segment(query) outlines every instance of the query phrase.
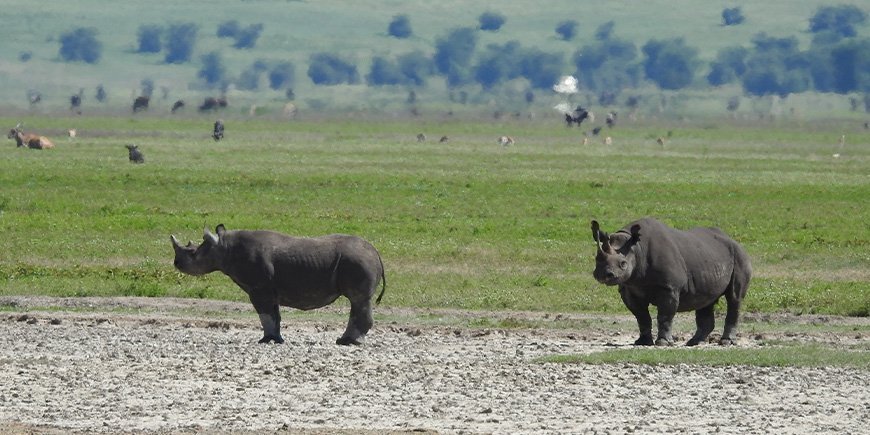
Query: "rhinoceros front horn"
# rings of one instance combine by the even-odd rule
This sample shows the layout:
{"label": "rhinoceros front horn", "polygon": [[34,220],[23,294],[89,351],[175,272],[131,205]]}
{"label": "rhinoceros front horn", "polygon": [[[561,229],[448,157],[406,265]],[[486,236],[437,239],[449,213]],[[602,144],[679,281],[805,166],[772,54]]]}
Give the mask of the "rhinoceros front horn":
{"label": "rhinoceros front horn", "polygon": [[175,248],[180,248],[180,245],[178,241],[174,235],[171,235],[170,238],[172,243]]}

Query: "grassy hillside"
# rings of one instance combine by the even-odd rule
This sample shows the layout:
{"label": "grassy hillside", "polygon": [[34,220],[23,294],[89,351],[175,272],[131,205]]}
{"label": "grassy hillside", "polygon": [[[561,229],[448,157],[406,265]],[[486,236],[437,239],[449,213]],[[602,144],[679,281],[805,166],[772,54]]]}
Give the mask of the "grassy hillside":
{"label": "grassy hillside", "polygon": [[[762,2],[705,3],[692,0],[659,0],[640,2],[591,2],[564,0],[548,1],[543,8],[536,2],[521,1],[473,2],[449,0],[434,2],[406,1],[294,1],[276,0],[236,1],[195,0],[187,1],[114,2],[110,5],[98,0],[75,0],[45,3],[22,0],[4,1],[5,24],[0,29],[0,110],[12,111],[26,109],[25,90],[38,89],[46,96],[42,112],[67,107],[69,95],[84,87],[88,110],[108,113],[120,107],[127,108],[142,79],[152,79],[157,87],[169,88],[169,101],[155,101],[163,110],[177,98],[197,99],[216,92],[197,88],[196,73],[201,55],[214,50],[220,51],[231,76],[236,76],[256,59],[291,60],[298,67],[296,88],[300,107],[318,106],[317,101],[339,106],[363,109],[393,105],[400,108],[408,90],[400,88],[372,89],[360,86],[315,87],[306,76],[308,58],[312,52],[323,51],[338,53],[357,64],[361,75],[366,75],[373,55],[392,56],[418,49],[432,54],[435,41],[457,26],[476,26],[479,14],[487,10],[502,13],[508,20],[498,33],[483,32],[479,46],[513,40],[551,52],[562,52],[568,57],[588,40],[599,25],[613,19],[617,35],[633,40],[639,47],[652,38],[685,37],[708,62],[722,46],[747,45],[752,35],[762,32],[777,36],[797,36],[805,45],[808,41],[807,22],[817,7],[830,2],[778,0]],[[162,54],[144,55],[136,53],[136,32],[140,24],[166,24],[192,21],[200,27],[193,62],[180,65],[164,65]],[[58,55],[58,35],[75,27],[96,27],[103,46],[102,60],[96,65],[62,63]],[[215,34],[218,24],[233,18],[243,25],[263,23],[264,31],[255,49],[237,50]],[[236,92],[232,97],[239,111],[246,111],[249,104],[278,105],[283,101],[283,93],[263,90],[256,92]],[[415,35],[405,41],[387,36],[387,26],[394,14],[408,14]],[[446,93],[442,82],[435,80],[425,89],[417,91],[424,103],[445,105]],[[725,27],[720,24],[722,7],[740,5],[748,21],[739,26]],[[558,40],[554,31],[557,22],[572,18],[580,23],[577,39],[570,42]],[[96,85],[105,84],[110,100],[108,107],[95,108],[93,96]],[[552,101],[539,97],[538,112],[549,111]],[[18,61],[19,52],[30,51],[34,58],[27,62]],[[829,98],[825,101],[840,102],[842,98]],[[708,92],[694,100],[703,100]]]}
{"label": "grassy hillside", "polygon": [[[639,217],[651,214],[677,227],[716,225],[740,241],[751,255],[755,274],[745,306],[750,311],[870,315],[870,210],[865,203],[870,194],[870,132],[850,129],[844,149],[835,145],[844,124],[633,124],[611,131],[616,143],[606,148],[599,139],[583,147],[576,129],[556,128],[541,122],[281,122],[257,119],[228,121],[226,141],[211,141],[208,120],[111,117],[35,118],[24,121],[57,140],[58,148],[48,151],[16,150],[9,140],[0,150],[0,294],[186,296],[244,300],[244,294],[224,276],[213,275],[200,279],[180,275],[171,267],[170,233],[184,240],[201,240],[202,227],[267,228],[300,235],[342,232],[363,235],[381,250],[388,272],[387,305],[402,306],[625,312],[615,291],[592,280],[594,249],[588,222],[595,217],[610,232]],[[130,165],[123,143],[138,143],[147,157],[144,165]],[[70,122],[79,122],[81,137],[71,141],[59,135]],[[503,149],[495,140],[502,133],[517,137],[517,145]],[[433,138],[449,135],[448,143],[416,142],[419,131]],[[675,132],[663,150],[654,139],[669,130]],[[15,120],[0,117],[0,126]]]}

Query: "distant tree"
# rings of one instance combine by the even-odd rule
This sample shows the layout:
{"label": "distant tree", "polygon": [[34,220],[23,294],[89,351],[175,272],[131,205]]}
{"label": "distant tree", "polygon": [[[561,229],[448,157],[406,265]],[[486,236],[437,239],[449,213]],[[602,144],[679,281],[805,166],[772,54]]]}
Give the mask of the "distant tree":
{"label": "distant tree", "polygon": [[556,27],[555,31],[561,38],[562,40],[569,41],[575,37],[577,32],[578,22],[573,20],[568,20],[560,22]]}
{"label": "distant tree", "polygon": [[844,41],[830,50],[830,64],[832,68],[832,78],[833,83],[831,90],[838,93],[845,94],[853,92],[870,93],[870,38],[856,39],[852,38]]}
{"label": "distant tree", "polygon": [[643,63],[646,77],[654,82],[662,89],[674,90],[681,89],[691,84],[699,63],[697,58],[698,52],[696,48],[687,46],[683,37],[669,40],[650,40],[643,46],[642,50],[646,57]]}
{"label": "distant tree", "polygon": [[98,32],[96,28],[77,28],[68,32],[61,34],[60,39],[60,48],[59,53],[62,59],[68,62],[81,61],[92,64],[97,63],[101,57],[102,47],[102,43],[96,39]]}
{"label": "distant tree", "polygon": [[138,45],[137,51],[140,53],[159,53],[162,49],[161,37],[163,30],[161,26],[150,24],[152,25],[140,25],[137,33]]}
{"label": "distant tree", "polygon": [[839,5],[837,6],[822,6],[817,9],[815,13],[809,20],[809,28],[810,32],[815,33],[831,31],[844,37],[851,37],[856,36],[857,32],[854,26],[862,24],[867,20],[867,15],[863,10],[853,5]]}
{"label": "distant tree", "polygon": [[282,62],[277,64],[272,67],[268,74],[269,88],[276,90],[293,85],[295,81],[295,65],[288,61],[286,62]]}
{"label": "distant tree", "polygon": [[503,45],[493,44],[488,45],[478,58],[473,70],[473,75],[475,80],[482,85],[484,89],[490,89],[506,80],[510,80],[519,76],[521,71],[518,59],[520,55],[521,47],[519,41],[510,41]]}
{"label": "distant tree", "polygon": [[746,70],[746,59],[750,52],[746,48],[739,46],[727,47],[720,50],[717,54],[716,60],[711,63],[711,70],[706,77],[709,84],[716,86],[732,83],[744,74]]}
{"label": "distant tree", "polygon": [[477,34],[475,30],[470,28],[459,28],[453,30],[444,38],[436,39],[436,51],[434,55],[434,63],[437,71],[447,77],[447,86],[454,87],[469,83],[473,80],[470,68],[470,63],[477,45]]}
{"label": "distant tree", "polygon": [[296,96],[294,90],[291,88],[287,88],[285,92],[285,96],[288,101],[294,101]]}
{"label": "distant tree", "polygon": [[557,82],[564,69],[564,56],[560,53],[547,53],[536,48],[523,50],[519,63],[521,75],[527,79],[532,87],[540,89],[549,89]]}
{"label": "distant tree", "polygon": [[198,26],[193,23],[184,23],[180,24],[174,24],[169,26],[167,34],[165,61],[167,63],[184,63],[190,61],[196,41],[198,30]]}
{"label": "distant tree", "polygon": [[759,33],[752,38],[754,49],[746,61],[747,68],[741,79],[744,90],[748,93],[754,95],[778,95],[785,98],[788,94],[802,92],[808,89],[811,83],[811,77],[808,57],[798,49],[798,41],[796,37],[782,38],[769,37],[764,33]]}
{"label": "distant tree", "polygon": [[18,57],[19,61],[24,62],[28,62],[32,57],[32,51],[28,50],[24,50],[26,51],[20,51],[18,55]]}
{"label": "distant tree", "polygon": [[402,14],[404,15],[395,15],[392,20],[389,24],[388,28],[388,32],[391,36],[402,39],[410,37],[412,34],[412,29],[410,23],[409,16]]}
{"label": "distant tree", "polygon": [[611,92],[615,94],[626,88],[637,86],[642,76],[642,71],[637,59],[638,52],[634,43],[608,34],[608,37],[584,46],[574,53],[573,62],[576,69],[575,74],[585,87],[591,90]]}
{"label": "distant tree", "polygon": [[310,59],[308,73],[309,78],[317,85],[355,84],[359,83],[360,79],[356,66],[332,54],[322,52],[313,54]]}
{"label": "distant tree", "polygon": [[235,38],[234,48],[240,49],[253,48],[255,45],[262,32],[264,27],[262,23],[250,25],[238,31]]}
{"label": "distant tree", "polygon": [[220,85],[224,80],[226,72],[221,55],[217,51],[213,51],[201,56],[202,65],[196,76],[200,78],[210,87],[214,87]]}
{"label": "distant tree", "polygon": [[391,61],[381,56],[374,56],[369,74],[366,75],[366,83],[371,86],[396,85],[404,83],[406,79],[396,61]]}
{"label": "distant tree", "polygon": [[236,20],[228,20],[218,25],[217,31],[216,33],[219,38],[235,38],[239,32],[241,28],[240,23]]}
{"label": "distant tree", "polygon": [[259,88],[260,80],[264,73],[268,70],[268,66],[264,60],[258,59],[252,63],[249,67],[242,72],[236,82],[236,86],[240,89],[247,90],[255,90]]}
{"label": "distant tree", "polygon": [[478,18],[480,30],[486,31],[490,31],[494,32],[499,30],[503,26],[507,19],[502,15],[498,13],[494,12],[484,12]]}
{"label": "distant tree", "polygon": [[397,61],[398,66],[407,83],[412,85],[419,86],[425,85],[427,78],[433,74],[435,70],[433,61],[431,57],[426,55],[420,51],[409,52],[398,56]]}
{"label": "distant tree", "polygon": [[725,26],[730,26],[742,24],[744,22],[745,18],[740,7],[739,6],[732,8],[727,8],[723,9],[722,14],[722,21]]}
{"label": "distant tree", "polygon": [[609,39],[612,35],[615,27],[615,22],[612,20],[600,25],[596,30],[594,34],[596,40],[605,40]]}

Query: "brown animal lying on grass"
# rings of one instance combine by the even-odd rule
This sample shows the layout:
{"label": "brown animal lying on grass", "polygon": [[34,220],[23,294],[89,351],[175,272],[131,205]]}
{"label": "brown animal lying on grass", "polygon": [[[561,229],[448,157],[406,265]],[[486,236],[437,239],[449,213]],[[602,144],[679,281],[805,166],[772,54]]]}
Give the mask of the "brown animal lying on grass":
{"label": "brown animal lying on grass", "polygon": [[16,127],[10,130],[7,136],[10,139],[15,139],[18,147],[27,147],[33,149],[49,149],[54,147],[54,144],[46,137],[35,134],[24,134],[20,127],[20,122]]}

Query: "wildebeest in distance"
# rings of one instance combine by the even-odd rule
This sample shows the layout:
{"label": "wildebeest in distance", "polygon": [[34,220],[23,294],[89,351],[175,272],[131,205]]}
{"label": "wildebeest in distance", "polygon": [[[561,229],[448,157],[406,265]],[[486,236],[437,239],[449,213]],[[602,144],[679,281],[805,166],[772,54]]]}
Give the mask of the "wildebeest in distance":
{"label": "wildebeest in distance", "polygon": [[[749,257],[741,245],[717,228],[695,228],[685,231],[674,229],[652,218],[643,218],[629,224],[611,235],[601,231],[598,222],[593,219],[591,227],[593,239],[598,243],[593,277],[599,282],[609,286],[617,286],[623,302],[636,318],[639,329],[639,336],[634,345],[673,345],[671,326],[676,312],[695,310],[697,330],[685,345],[692,346],[705,341],[714,328],[714,307],[723,295],[727,303],[725,326],[719,344],[734,344],[740,306],[747,293],[752,271]],[[649,305],[657,306],[658,338],[653,342]]]}
{"label": "wildebeest in distance", "polygon": [[227,100],[223,97],[216,98],[212,97],[208,97],[204,99],[203,104],[199,106],[198,110],[201,112],[216,110],[219,108],[225,108],[228,104]]}
{"label": "wildebeest in distance", "polygon": [[172,106],[170,110],[170,112],[174,114],[176,111],[184,107],[186,103],[182,100],[177,100]]}
{"label": "wildebeest in distance", "polygon": [[445,143],[449,141],[449,140],[448,136],[444,135],[439,140],[440,143]]}
{"label": "wildebeest in distance", "polygon": [[84,92],[84,88],[80,88],[79,94],[75,94],[70,97],[70,111],[74,112],[80,115],[81,113],[81,104]]}
{"label": "wildebeest in distance", "polygon": [[597,136],[600,132],[602,129],[602,127],[595,127],[594,129],[593,127],[592,134],[595,136]]}
{"label": "wildebeest in distance", "polygon": [[617,113],[615,112],[610,112],[607,114],[606,121],[606,125],[611,128],[614,127],[617,119]]}
{"label": "wildebeest in distance", "polygon": [[143,153],[139,150],[137,145],[132,144],[125,145],[126,149],[127,147],[129,160],[131,163],[140,164],[145,162]]}
{"label": "wildebeest in distance", "polygon": [[143,110],[147,110],[149,106],[150,100],[150,96],[138,96],[134,101],[132,108],[133,114]]}
{"label": "wildebeest in distance", "polygon": [[343,295],[350,301],[350,315],[345,332],[335,342],[340,345],[361,344],[373,324],[372,301],[380,281],[383,288],[374,303],[379,303],[385,291],[384,267],[379,253],[369,242],[356,236],[339,234],[311,238],[295,237],[271,231],[229,231],[221,224],[216,227],[216,235],[205,229],[202,243],[197,246],[190,242],[183,247],[174,236],[170,237],[175,254],[174,265],[181,272],[198,277],[218,270],[231,278],[248,296],[259,316],[263,331],[262,343],[282,343],[279,306],[286,306],[302,310],[311,310],[329,305]]}
{"label": "wildebeest in distance", "polygon": [[422,133],[419,133],[416,137],[417,141],[420,142],[424,142],[426,139],[426,135]]}
{"label": "wildebeest in distance", "polygon": [[213,127],[213,131],[212,136],[215,141],[218,141],[224,138],[224,125],[223,120],[219,119],[215,121]]}
{"label": "wildebeest in distance", "polygon": [[589,117],[590,112],[581,106],[577,106],[573,114],[569,113],[565,113],[565,119],[567,127],[571,127],[575,123],[579,126],[583,121]]}
{"label": "wildebeest in distance", "polygon": [[515,143],[514,139],[510,136],[500,136],[498,140],[499,144],[503,146],[507,146],[516,144]]}
{"label": "wildebeest in distance", "polygon": [[18,123],[15,128],[11,129],[6,137],[15,140],[17,147],[26,147],[32,149],[49,149],[54,148],[54,144],[49,139],[44,136],[41,136],[37,134],[25,134],[21,129],[21,123]]}

